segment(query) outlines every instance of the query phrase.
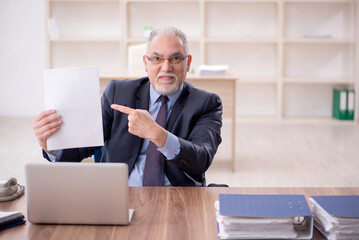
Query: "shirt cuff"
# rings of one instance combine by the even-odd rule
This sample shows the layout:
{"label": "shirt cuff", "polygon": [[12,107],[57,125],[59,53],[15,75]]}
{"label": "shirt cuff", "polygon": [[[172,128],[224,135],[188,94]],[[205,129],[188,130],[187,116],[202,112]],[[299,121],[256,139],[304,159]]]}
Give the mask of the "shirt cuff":
{"label": "shirt cuff", "polygon": [[161,152],[166,158],[168,160],[172,160],[179,154],[180,148],[180,143],[179,138],[172,134],[173,133],[168,132],[168,133],[165,145],[161,148],[157,148],[157,150]]}
{"label": "shirt cuff", "polygon": [[54,150],[51,154],[45,151],[47,154],[51,162],[55,162],[59,159],[61,159],[63,151],[64,150]]}

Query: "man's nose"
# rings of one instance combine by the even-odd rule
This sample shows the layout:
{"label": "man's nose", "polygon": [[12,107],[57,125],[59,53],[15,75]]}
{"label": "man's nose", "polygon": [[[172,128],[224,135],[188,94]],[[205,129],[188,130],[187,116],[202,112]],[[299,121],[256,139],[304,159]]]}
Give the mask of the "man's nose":
{"label": "man's nose", "polygon": [[163,72],[168,72],[172,71],[172,65],[168,59],[165,59],[162,64],[162,67],[161,68]]}

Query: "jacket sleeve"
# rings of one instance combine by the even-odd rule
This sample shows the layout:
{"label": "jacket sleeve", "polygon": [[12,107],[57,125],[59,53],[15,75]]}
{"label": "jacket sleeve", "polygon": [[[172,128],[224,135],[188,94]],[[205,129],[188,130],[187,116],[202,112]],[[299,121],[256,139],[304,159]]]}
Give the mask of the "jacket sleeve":
{"label": "jacket sleeve", "polygon": [[222,113],[222,103],[219,97],[214,94],[210,94],[207,99],[207,100],[202,109],[199,119],[195,121],[192,129],[187,139],[179,137],[180,143],[180,152],[173,160],[169,161],[188,173],[199,174],[203,174],[208,169],[212,162],[214,156],[221,141]]}

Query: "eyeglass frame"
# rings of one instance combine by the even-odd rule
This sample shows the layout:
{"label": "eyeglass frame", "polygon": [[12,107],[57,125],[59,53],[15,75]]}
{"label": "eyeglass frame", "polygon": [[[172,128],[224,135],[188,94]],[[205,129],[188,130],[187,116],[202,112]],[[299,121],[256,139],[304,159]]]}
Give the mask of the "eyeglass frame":
{"label": "eyeglass frame", "polygon": [[[164,58],[159,56],[156,56],[152,57],[152,58],[146,55],[144,56],[150,61],[156,65],[158,65],[163,64],[165,60],[168,60],[170,64],[179,64],[184,60],[190,56],[191,55],[186,55],[185,57],[181,56],[181,60],[177,63],[174,63],[172,58],[177,57],[179,57],[179,55],[176,55],[168,58]],[[157,57],[161,59],[161,62],[157,63],[153,62],[153,58],[154,58]]]}

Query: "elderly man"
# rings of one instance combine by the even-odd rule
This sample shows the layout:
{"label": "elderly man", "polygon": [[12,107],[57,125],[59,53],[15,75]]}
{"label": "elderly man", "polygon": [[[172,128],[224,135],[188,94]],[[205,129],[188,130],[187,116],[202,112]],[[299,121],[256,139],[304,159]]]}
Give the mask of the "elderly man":
{"label": "elderly man", "polygon": [[[129,186],[206,186],[205,173],[211,164],[221,140],[220,132],[222,124],[222,104],[220,99],[217,95],[195,88],[185,81],[186,75],[190,68],[192,57],[189,52],[186,36],[179,29],[172,27],[165,27],[153,31],[148,39],[146,53],[143,57],[143,60],[148,77],[141,78],[136,80],[112,80],[107,87],[102,98],[102,109],[104,140],[105,144],[103,148],[101,162],[120,162],[127,163],[129,168]],[[39,114],[33,121],[33,129],[43,150],[44,157],[52,161],[73,161],[78,162],[94,154],[95,148],[82,148],[47,151],[46,139],[61,128],[62,120],[55,110],[48,110]]]}

